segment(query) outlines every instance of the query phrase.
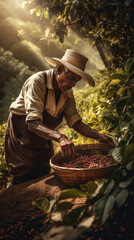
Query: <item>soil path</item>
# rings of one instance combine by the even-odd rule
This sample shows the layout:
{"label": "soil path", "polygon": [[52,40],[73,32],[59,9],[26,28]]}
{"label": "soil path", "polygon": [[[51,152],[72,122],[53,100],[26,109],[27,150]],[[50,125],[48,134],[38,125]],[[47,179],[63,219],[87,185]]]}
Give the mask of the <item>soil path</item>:
{"label": "soil path", "polygon": [[53,196],[54,197],[58,196],[62,190],[69,188],[68,186],[61,182],[57,176],[53,173],[44,177],[31,181],[13,186],[3,190],[0,193],[0,224],[7,223],[12,223],[16,221],[28,210],[28,211],[32,211],[36,208],[32,205],[32,202],[38,198],[43,197]]}

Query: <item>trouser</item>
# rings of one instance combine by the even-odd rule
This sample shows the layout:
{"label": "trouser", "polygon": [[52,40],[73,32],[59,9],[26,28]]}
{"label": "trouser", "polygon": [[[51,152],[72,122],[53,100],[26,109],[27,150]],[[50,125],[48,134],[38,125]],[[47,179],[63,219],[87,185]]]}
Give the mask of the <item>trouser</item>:
{"label": "trouser", "polygon": [[53,154],[53,146],[51,141],[50,140],[46,140],[33,133],[29,131],[27,125],[25,121],[25,116],[21,116],[10,113],[9,115],[6,132],[5,137],[5,158],[8,165],[10,169],[11,174],[14,176],[14,179],[22,181],[22,182],[30,180],[47,174],[51,172],[50,171],[49,161]]}

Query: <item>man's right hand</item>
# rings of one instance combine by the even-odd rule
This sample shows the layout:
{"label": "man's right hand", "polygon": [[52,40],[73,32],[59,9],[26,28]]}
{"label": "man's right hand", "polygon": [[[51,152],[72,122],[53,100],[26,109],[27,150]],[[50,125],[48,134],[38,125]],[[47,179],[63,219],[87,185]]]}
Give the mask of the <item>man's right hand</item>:
{"label": "man's right hand", "polygon": [[63,136],[59,139],[60,148],[61,146],[62,157],[66,157],[73,158],[75,157],[76,153],[75,147],[72,141],[70,141],[67,137]]}
{"label": "man's right hand", "polygon": [[28,124],[28,130],[35,133],[36,134],[45,139],[53,140],[59,142],[61,149],[62,155],[63,157],[67,157],[71,158],[75,157],[76,153],[75,147],[72,141],[71,141],[64,135],[56,131],[50,129],[46,126],[39,120],[35,120],[33,121],[29,121]]}

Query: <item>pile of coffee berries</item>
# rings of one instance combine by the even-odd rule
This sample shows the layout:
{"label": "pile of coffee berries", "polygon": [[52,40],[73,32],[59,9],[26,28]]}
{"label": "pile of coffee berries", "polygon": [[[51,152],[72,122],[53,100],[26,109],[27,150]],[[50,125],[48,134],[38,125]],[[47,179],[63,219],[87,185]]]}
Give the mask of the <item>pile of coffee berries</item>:
{"label": "pile of coffee berries", "polygon": [[77,155],[77,157],[76,157],[70,161],[68,162],[62,163],[58,166],[60,166],[68,168],[97,168],[95,167],[99,168],[107,166],[110,166],[116,163],[114,159],[112,157],[101,155],[89,155],[91,156],[83,155],[84,156]]}
{"label": "pile of coffee berries", "polygon": [[[32,211],[26,211],[28,212],[24,213],[23,217],[22,217],[16,221],[17,222],[13,224],[9,224],[1,226],[0,227],[0,240],[30,240],[34,239],[34,237],[36,233],[37,230],[36,227],[40,227],[39,221],[37,222],[36,217],[38,218],[39,216],[43,216],[47,213],[42,212],[41,210],[37,210],[37,211],[30,212]],[[37,226],[35,224],[37,223]]]}

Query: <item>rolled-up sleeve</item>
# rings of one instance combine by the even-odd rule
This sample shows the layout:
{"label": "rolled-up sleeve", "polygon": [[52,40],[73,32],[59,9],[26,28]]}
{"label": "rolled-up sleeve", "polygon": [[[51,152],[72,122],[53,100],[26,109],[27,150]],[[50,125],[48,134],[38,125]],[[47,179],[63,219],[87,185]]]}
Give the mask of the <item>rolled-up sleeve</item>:
{"label": "rolled-up sleeve", "polygon": [[46,89],[45,84],[45,80],[44,82],[43,76],[38,75],[36,76],[35,74],[35,76],[31,78],[27,84],[26,84],[24,92],[24,100],[25,106],[26,118],[26,122],[32,120],[41,119],[39,120],[43,121],[43,115],[42,115],[44,108],[44,101]]}
{"label": "rolled-up sleeve", "polygon": [[76,109],[76,105],[74,97],[70,97],[72,98],[68,98],[66,103],[65,106],[64,110],[63,111],[63,115],[66,121],[67,124],[71,129],[75,123],[80,120],[82,120],[80,115],[78,113]]}

